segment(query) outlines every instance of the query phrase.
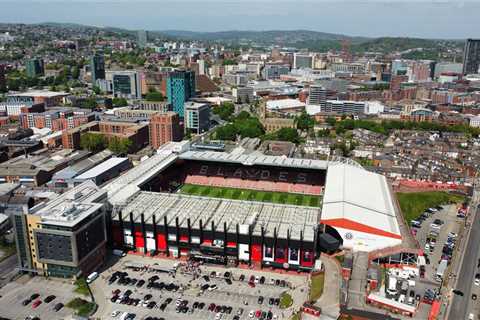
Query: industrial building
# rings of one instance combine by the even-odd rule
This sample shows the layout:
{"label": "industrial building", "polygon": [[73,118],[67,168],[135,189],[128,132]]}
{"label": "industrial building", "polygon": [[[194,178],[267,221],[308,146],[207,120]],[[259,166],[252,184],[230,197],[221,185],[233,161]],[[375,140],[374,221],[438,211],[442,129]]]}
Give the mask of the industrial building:
{"label": "industrial building", "polygon": [[121,174],[124,171],[130,168],[131,165],[128,158],[123,158],[113,157],[101,163],[87,171],[79,175],[73,179],[74,186],[80,184],[88,180],[92,181],[99,186]]}

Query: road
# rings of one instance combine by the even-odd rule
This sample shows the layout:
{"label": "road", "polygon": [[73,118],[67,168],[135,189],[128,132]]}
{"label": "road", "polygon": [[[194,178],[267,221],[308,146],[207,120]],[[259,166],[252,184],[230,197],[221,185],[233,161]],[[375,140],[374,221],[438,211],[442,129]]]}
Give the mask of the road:
{"label": "road", "polygon": [[469,311],[468,307],[471,296],[474,275],[476,271],[477,262],[480,255],[479,253],[480,249],[480,231],[480,214],[478,208],[474,220],[471,226],[472,233],[471,231],[464,253],[465,252],[462,264],[460,268],[460,272],[458,273],[456,289],[463,292],[465,296],[454,295],[450,304],[450,308],[449,319],[454,320],[467,319]]}

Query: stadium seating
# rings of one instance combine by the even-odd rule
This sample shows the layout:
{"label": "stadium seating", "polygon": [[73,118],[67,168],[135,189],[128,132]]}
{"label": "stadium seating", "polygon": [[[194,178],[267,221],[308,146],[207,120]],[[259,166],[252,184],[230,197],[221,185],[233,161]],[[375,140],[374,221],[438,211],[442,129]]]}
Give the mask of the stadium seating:
{"label": "stadium seating", "polygon": [[323,172],[319,171],[311,172],[304,172],[292,169],[272,168],[256,168],[233,166],[223,166],[211,164],[189,163],[186,172],[185,183],[198,185],[209,186],[234,188],[278,192],[292,193],[314,195],[321,195],[323,191],[323,186],[325,177]]}

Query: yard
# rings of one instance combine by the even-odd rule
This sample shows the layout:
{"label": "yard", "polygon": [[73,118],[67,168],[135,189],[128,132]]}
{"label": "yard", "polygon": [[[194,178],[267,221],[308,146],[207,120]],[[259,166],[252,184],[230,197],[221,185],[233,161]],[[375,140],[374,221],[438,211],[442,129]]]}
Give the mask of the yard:
{"label": "yard", "polygon": [[403,214],[407,223],[410,224],[411,221],[419,217],[426,209],[430,207],[434,207],[439,205],[453,203],[460,203],[464,201],[465,197],[458,195],[445,192],[420,192],[416,193],[398,193],[396,194]]}
{"label": "yard", "polygon": [[287,193],[262,191],[219,187],[203,186],[187,184],[181,188],[181,193],[209,197],[230,199],[239,200],[244,200],[266,202],[304,206],[316,207],[320,206],[321,198],[320,196],[306,195]]}

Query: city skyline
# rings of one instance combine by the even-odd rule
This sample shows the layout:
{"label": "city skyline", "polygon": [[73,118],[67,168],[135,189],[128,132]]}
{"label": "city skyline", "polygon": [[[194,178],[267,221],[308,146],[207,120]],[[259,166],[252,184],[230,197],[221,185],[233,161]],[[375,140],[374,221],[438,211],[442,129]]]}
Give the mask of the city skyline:
{"label": "city skyline", "polygon": [[88,25],[117,27],[129,29],[142,29],[155,31],[170,30],[184,30],[206,32],[237,30],[259,31],[270,30],[295,30],[300,29],[354,36],[375,37],[389,36],[396,37],[414,37],[438,39],[460,39],[480,37],[480,32],[472,23],[480,9],[480,4],[472,1],[431,2],[425,1],[367,1],[360,3],[349,1],[334,2],[324,1],[315,2],[306,0],[294,3],[290,1],[273,2],[269,1],[253,2],[226,1],[212,0],[205,2],[184,1],[176,2],[164,1],[160,2],[146,1],[132,3],[128,1],[115,1],[97,2],[82,0],[69,2],[68,11],[61,4],[65,1],[38,1],[25,0],[17,2],[4,1],[1,6],[5,9],[0,12],[0,21],[6,23],[40,23],[44,22],[75,23]]}

